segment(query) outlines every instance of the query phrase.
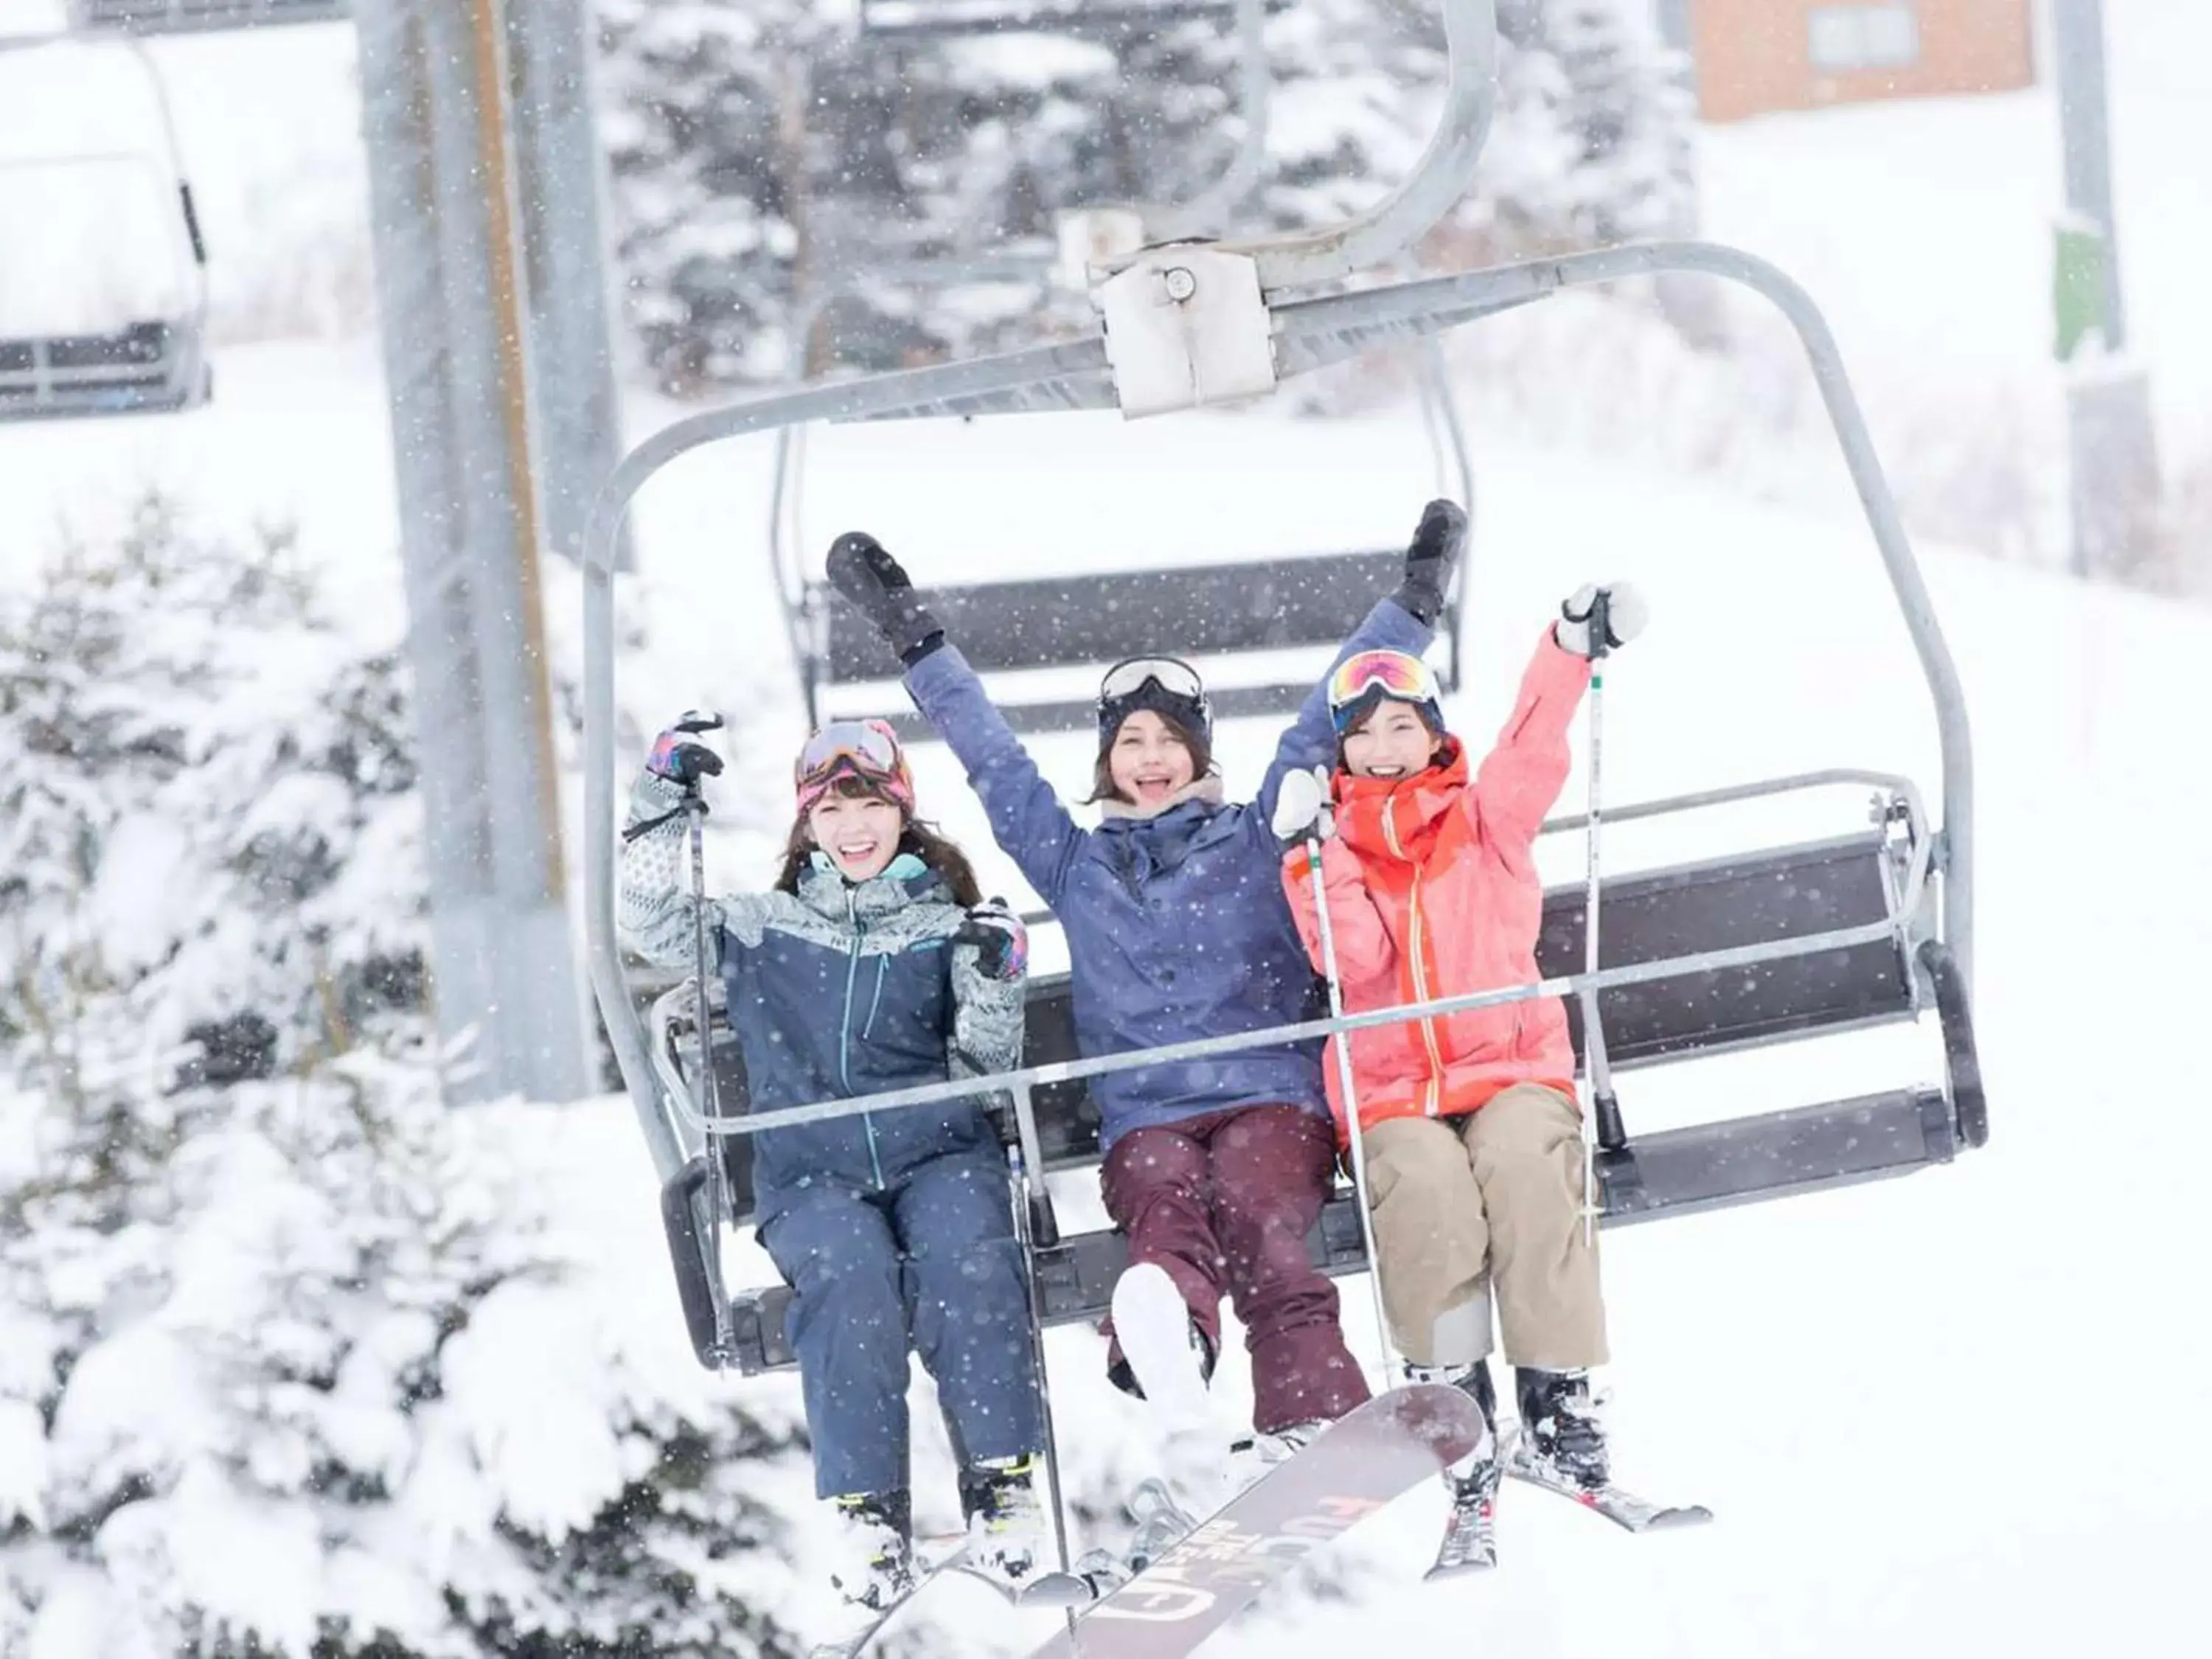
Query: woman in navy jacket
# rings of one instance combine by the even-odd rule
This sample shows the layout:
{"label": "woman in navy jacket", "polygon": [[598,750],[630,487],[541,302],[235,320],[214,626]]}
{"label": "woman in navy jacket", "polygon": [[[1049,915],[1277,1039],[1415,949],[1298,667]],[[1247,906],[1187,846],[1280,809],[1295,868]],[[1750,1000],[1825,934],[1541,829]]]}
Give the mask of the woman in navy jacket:
{"label": "woman in navy jacket", "polygon": [[[842,536],[828,560],[830,580],[876,623],[906,665],[908,692],[964,766],[999,841],[1063,924],[1070,951],[1078,1046],[1089,1056],[1261,1030],[1316,1016],[1324,1005],[1283,897],[1271,813],[1284,776],[1334,760],[1334,728],[1320,686],[1282,737],[1255,801],[1228,804],[1211,762],[1210,714],[1195,673],[1175,659],[1142,659],[1109,672],[1101,694],[1096,790],[1103,822],[1085,830],[1061,804],[891,556],[869,536]],[[1328,1193],[1334,1150],[1316,1042],[1272,1046],[1097,1078],[1109,1213],[1128,1233],[1131,1267],[1115,1296],[1115,1323],[1135,1346],[1134,1291],[1152,1312],[1171,1284],[1199,1348],[1188,1383],[1201,1388],[1219,1341],[1219,1299],[1225,1288],[1247,1329],[1255,1379],[1255,1430],[1295,1443],[1367,1398],[1365,1383],[1343,1342],[1334,1286],[1310,1263],[1304,1242]],[[1344,650],[1425,648],[1465,533],[1465,515],[1449,501],[1431,502],[1408,550],[1404,584],[1370,612]],[[1186,1388],[1118,1346],[1109,1359],[1123,1388],[1141,1380],[1149,1396]]]}
{"label": "woman in navy jacket", "polygon": [[[788,1317],[813,1446],[817,1490],[845,1516],[851,1559],[840,1577],[856,1630],[913,1584],[906,1398],[910,1350],[931,1370],[957,1453],[971,1563],[1018,1579],[1042,1560],[1043,1517],[1032,1479],[1043,1440],[1024,1271],[1012,1223],[1009,1175],[981,1103],[958,1102],[785,1127],[754,1136],[754,1212],[758,1239],[796,1292]],[[798,810],[775,888],[710,899],[705,916],[756,1109],[773,1109],[1004,1072],[1019,1062],[1025,949],[1020,922],[1000,903],[982,904],[965,856],[915,815],[914,782],[893,732],[883,721],[842,721],[814,734],[797,766]],[[620,921],[628,944],[648,960],[686,967],[693,961],[696,906],[680,866],[685,797],[722,765],[713,751],[678,731],[663,733],[634,790],[620,865]]]}

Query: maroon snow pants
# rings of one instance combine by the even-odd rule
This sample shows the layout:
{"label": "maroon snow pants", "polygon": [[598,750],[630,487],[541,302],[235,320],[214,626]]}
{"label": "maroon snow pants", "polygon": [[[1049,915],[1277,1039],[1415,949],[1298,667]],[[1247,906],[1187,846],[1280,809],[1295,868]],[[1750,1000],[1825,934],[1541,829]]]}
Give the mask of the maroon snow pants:
{"label": "maroon snow pants", "polygon": [[[1213,1353],[1220,1348],[1220,1298],[1225,1288],[1248,1334],[1255,1391],[1254,1427],[1262,1433],[1312,1419],[1334,1419],[1369,1399],[1367,1383],[1342,1338],[1336,1288],[1309,1260],[1304,1240],[1327,1200],[1334,1159],[1333,1130],[1326,1119],[1287,1105],[1262,1104],[1133,1131],[1117,1139],[1102,1170],[1103,1198],[1109,1216],[1128,1235],[1130,1262],[1157,1262],[1176,1284]],[[1109,1356],[1116,1379],[1126,1376],[1116,1345]]]}

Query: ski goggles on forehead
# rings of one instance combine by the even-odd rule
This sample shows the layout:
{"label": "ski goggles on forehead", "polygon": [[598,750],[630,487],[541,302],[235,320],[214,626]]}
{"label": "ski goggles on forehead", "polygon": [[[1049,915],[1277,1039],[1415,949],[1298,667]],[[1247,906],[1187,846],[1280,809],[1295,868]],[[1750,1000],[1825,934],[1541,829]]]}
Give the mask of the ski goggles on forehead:
{"label": "ski goggles on forehead", "polygon": [[1328,699],[1332,710],[1343,710],[1374,692],[1409,702],[1439,702],[1440,689],[1434,672],[1425,660],[1402,652],[1378,649],[1355,653],[1335,669],[1328,681]]}
{"label": "ski goggles on forehead", "polygon": [[1109,668],[1102,681],[1099,696],[1103,702],[1118,702],[1136,694],[1150,681],[1171,696],[1199,702],[1203,698],[1203,685],[1196,671],[1187,663],[1170,657],[1142,657],[1127,659]]}
{"label": "ski goggles on forehead", "polygon": [[880,787],[896,804],[911,811],[914,802],[912,778],[896,735],[887,723],[879,720],[833,721],[813,733],[803,748],[793,771],[801,811],[817,803],[839,776],[852,775]]}

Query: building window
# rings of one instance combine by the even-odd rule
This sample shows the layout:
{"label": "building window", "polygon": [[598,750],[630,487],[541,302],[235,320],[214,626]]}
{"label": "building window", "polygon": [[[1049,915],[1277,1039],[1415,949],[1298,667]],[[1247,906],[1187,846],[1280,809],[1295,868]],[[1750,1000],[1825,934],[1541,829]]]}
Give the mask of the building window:
{"label": "building window", "polygon": [[1815,73],[1829,74],[1905,68],[1919,61],[1919,32],[1913,6],[1901,0],[1893,3],[1830,4],[1813,7],[1808,15],[1809,60]]}

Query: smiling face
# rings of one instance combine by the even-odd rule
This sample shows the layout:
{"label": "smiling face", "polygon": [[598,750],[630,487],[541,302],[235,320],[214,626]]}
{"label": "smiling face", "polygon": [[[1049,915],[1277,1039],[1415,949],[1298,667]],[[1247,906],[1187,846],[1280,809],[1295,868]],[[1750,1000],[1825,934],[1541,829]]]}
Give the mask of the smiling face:
{"label": "smiling face", "polygon": [[1430,766],[1443,742],[1415,708],[1404,702],[1386,698],[1342,739],[1345,766],[1353,775],[1392,778],[1409,776]]}
{"label": "smiling face", "polygon": [[814,844],[830,857],[841,874],[852,882],[860,882],[882,873],[896,854],[905,823],[898,805],[878,795],[834,789],[809,809],[805,818]]}
{"label": "smiling face", "polygon": [[1127,716],[1116,732],[1107,755],[1109,772],[1115,791],[1125,799],[1142,805],[1157,805],[1193,782],[1197,772],[1191,750],[1163,717],[1152,710],[1139,710]]}

